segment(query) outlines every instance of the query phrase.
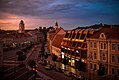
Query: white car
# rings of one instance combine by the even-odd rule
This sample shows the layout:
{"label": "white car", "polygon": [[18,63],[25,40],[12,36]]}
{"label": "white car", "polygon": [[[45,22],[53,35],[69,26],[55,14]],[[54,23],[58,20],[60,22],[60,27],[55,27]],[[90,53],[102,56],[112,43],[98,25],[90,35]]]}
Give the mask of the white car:
{"label": "white car", "polygon": [[44,68],[48,70],[51,70],[51,65],[46,65]]}

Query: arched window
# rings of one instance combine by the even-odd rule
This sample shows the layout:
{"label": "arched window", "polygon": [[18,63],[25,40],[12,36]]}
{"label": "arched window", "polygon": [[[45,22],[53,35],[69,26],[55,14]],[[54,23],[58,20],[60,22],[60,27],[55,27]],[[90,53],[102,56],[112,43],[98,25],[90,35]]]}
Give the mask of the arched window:
{"label": "arched window", "polygon": [[101,33],[100,36],[100,38],[105,39],[106,39],[106,35],[103,33]]}

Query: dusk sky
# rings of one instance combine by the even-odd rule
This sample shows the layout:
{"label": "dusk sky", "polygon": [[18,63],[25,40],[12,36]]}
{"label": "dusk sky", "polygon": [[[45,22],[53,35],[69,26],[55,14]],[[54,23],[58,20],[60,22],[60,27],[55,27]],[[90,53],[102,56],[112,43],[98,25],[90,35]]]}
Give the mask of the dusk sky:
{"label": "dusk sky", "polygon": [[25,22],[25,28],[28,29],[34,29],[39,27],[40,26],[44,26],[48,27],[50,26],[54,26],[55,22],[57,21],[62,28],[67,29],[73,29],[79,26],[88,26],[101,23],[108,24],[119,24],[119,0],[0,0],[0,28],[3,29],[12,29],[17,30],[21,19]]}

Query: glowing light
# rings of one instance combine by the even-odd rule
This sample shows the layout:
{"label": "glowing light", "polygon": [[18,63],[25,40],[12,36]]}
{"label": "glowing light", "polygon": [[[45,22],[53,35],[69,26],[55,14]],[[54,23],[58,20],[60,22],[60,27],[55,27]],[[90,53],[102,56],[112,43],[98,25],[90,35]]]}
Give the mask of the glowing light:
{"label": "glowing light", "polygon": [[82,59],[82,62],[84,62],[84,59]]}
{"label": "glowing light", "polygon": [[80,51],[76,50],[77,53],[80,53],[78,52]]}
{"label": "glowing light", "polygon": [[72,63],[75,63],[75,60],[73,58]]}
{"label": "glowing light", "polygon": [[63,60],[64,59],[64,55],[62,55]]}

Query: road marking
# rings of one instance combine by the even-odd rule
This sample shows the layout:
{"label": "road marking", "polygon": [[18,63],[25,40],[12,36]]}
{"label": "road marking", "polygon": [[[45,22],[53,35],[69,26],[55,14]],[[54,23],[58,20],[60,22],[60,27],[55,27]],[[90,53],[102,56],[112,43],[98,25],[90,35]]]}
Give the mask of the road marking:
{"label": "road marking", "polygon": [[27,73],[27,71],[25,72],[19,76],[14,79],[15,80],[19,78],[23,75]]}

